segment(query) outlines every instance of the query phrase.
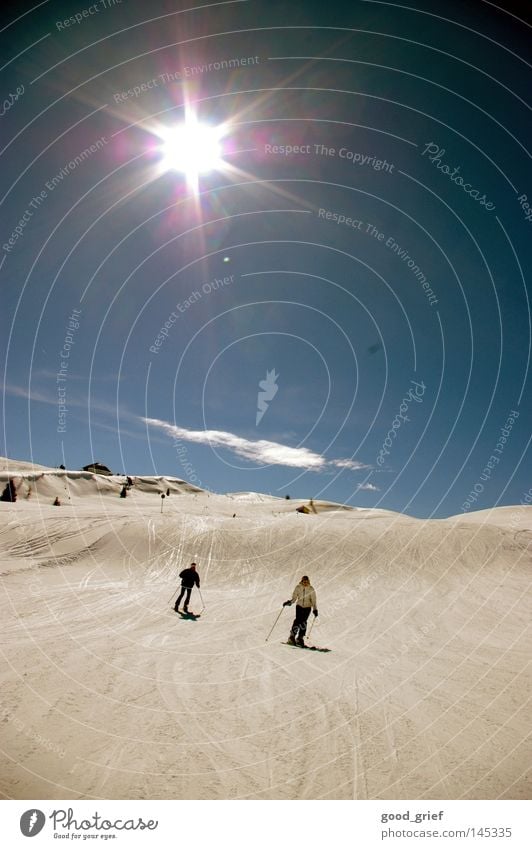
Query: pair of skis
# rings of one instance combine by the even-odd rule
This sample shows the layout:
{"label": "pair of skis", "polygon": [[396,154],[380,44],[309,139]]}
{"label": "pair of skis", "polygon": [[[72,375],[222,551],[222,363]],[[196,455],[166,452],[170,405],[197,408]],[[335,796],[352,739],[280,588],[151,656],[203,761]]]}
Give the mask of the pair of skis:
{"label": "pair of skis", "polygon": [[183,619],[187,619],[196,620],[200,618],[201,614],[197,614],[190,611],[184,611],[176,610],[174,607],[174,612],[175,612],[180,615]]}
{"label": "pair of skis", "polygon": [[290,646],[292,648],[322,652],[330,652],[331,650],[330,648],[320,647],[312,645],[302,645],[294,644],[290,642],[284,642],[281,644]]}
{"label": "pair of skis", "polygon": [[[327,652],[331,651],[331,649],[312,645],[302,645],[300,646],[291,642],[284,642],[281,644],[287,645],[293,648],[298,648],[310,650],[314,651]],[[265,640],[267,643],[286,605],[284,604],[278,614]],[[312,624],[310,629],[312,631]]]}

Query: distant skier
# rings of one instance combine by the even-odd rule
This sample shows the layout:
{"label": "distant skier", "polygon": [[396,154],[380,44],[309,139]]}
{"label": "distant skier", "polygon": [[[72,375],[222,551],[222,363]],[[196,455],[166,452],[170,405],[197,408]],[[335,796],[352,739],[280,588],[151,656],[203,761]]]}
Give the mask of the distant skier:
{"label": "distant skier", "polygon": [[61,506],[61,504],[60,500],[58,496],[56,496],[54,502],[53,501],[53,506]]}
{"label": "distant skier", "polygon": [[289,644],[294,645],[305,646],[304,639],[306,632],[307,621],[312,608],[315,618],[318,614],[315,589],[311,586],[308,576],[303,576],[300,582],[294,589],[291,600],[284,602],[283,606],[290,606],[296,601],[296,614],[288,640]]}
{"label": "distant skier", "polygon": [[122,498],[126,498],[127,496],[127,486],[125,485],[123,485],[120,493],[120,497]]}
{"label": "distant skier", "polygon": [[186,593],[185,602],[183,608],[184,612],[188,614],[188,603],[189,605],[192,590],[195,584],[200,589],[200,577],[196,570],[196,563],[192,562],[189,568],[182,571],[179,575],[181,579],[181,590],[174,607],[175,612],[179,612],[179,606],[183,597]]}

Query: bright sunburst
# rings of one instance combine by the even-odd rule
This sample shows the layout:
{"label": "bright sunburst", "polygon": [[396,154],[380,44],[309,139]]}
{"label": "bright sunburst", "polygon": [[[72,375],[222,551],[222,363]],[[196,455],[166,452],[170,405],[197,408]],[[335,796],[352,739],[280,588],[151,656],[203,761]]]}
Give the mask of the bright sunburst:
{"label": "bright sunburst", "polygon": [[176,170],[184,174],[189,184],[196,185],[199,174],[206,173],[222,166],[222,155],[221,140],[224,130],[221,126],[216,127],[201,123],[194,117],[188,117],[183,124],[162,131],[161,135],[163,142],[160,151],[162,156],[161,167],[162,171]]}

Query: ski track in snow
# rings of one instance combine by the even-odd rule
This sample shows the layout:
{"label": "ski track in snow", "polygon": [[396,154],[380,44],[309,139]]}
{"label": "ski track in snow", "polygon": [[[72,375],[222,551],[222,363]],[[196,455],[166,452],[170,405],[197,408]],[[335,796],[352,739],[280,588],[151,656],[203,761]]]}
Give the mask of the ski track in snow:
{"label": "ski track in snow", "polygon": [[[143,477],[141,491],[132,490],[125,504],[118,501],[119,485],[75,479],[70,485],[73,501],[60,510],[49,506],[56,480],[43,474],[31,499],[0,507],[0,550],[3,562],[0,631],[3,653],[0,746],[4,754],[0,790],[4,798],[210,798],[214,799],[529,798],[530,786],[527,715],[530,539],[531,508],[516,508],[524,518],[520,531],[508,526],[508,508],[501,508],[488,517],[423,522],[385,511],[332,510],[318,502],[318,515],[298,516],[293,512],[300,502],[186,492],[181,484]],[[329,653],[287,651],[283,646],[295,611],[285,609],[268,643],[264,640],[281,606],[303,573],[309,573],[317,592],[320,614],[309,641],[334,649]],[[179,586],[178,572],[197,558],[206,608],[198,622],[174,615],[169,597]],[[174,488],[161,516],[159,493],[169,482]],[[190,607],[202,609],[196,589]]]}

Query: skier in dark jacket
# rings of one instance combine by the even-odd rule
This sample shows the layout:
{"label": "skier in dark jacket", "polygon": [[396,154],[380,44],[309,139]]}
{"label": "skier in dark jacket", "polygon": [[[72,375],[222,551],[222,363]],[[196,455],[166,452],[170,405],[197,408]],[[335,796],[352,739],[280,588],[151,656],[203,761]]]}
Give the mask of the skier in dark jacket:
{"label": "skier in dark jacket", "polygon": [[195,584],[199,590],[200,584],[200,580],[199,575],[196,570],[196,563],[192,562],[190,567],[182,571],[179,576],[181,579],[181,591],[177,599],[174,610],[179,613],[179,606],[183,597],[186,592],[185,602],[183,608],[184,613],[188,613],[188,607],[192,590]]}

